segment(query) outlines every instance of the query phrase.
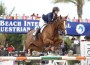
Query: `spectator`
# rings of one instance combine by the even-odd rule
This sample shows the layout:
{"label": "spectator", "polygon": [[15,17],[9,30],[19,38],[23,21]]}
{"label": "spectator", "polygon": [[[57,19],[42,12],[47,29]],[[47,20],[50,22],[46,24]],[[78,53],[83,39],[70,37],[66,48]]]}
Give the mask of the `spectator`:
{"label": "spectator", "polygon": [[76,22],[75,16],[72,20],[72,22]]}
{"label": "spectator", "polygon": [[31,15],[33,21],[34,19],[35,21],[35,13],[34,13]]}
{"label": "spectator", "polygon": [[40,20],[40,16],[38,14],[35,16],[35,20]]}
{"label": "spectator", "polygon": [[79,44],[79,40],[78,39],[73,37],[71,46],[71,50],[73,50],[73,53],[76,54],[78,50],[79,51],[78,49],[77,51]]}
{"label": "spectator", "polygon": [[70,22],[71,22],[70,18],[68,16],[67,21]]}
{"label": "spectator", "polygon": [[61,44],[62,54],[63,55],[67,54],[68,50],[68,46],[66,42]]}
{"label": "spectator", "polygon": [[0,51],[0,56],[7,56],[8,54],[6,50],[6,48],[1,48]]}
{"label": "spectator", "polygon": [[25,14],[23,14],[22,18],[24,21],[25,17]]}
{"label": "spectator", "polygon": [[79,40],[76,38],[74,41],[74,50],[76,53],[77,54],[81,53],[80,52],[80,45],[79,47],[80,43]]}
{"label": "spectator", "polygon": [[76,53],[76,51],[74,45],[74,41],[71,45],[70,49],[72,50],[75,55]]}
{"label": "spectator", "polygon": [[73,51],[71,50],[69,50],[67,56],[73,56]]}
{"label": "spectator", "polygon": [[72,43],[74,43],[75,37],[73,35],[71,39]]}
{"label": "spectator", "polygon": [[10,44],[7,48],[7,50],[9,54],[10,56],[11,54],[15,49],[12,45],[11,45]]}

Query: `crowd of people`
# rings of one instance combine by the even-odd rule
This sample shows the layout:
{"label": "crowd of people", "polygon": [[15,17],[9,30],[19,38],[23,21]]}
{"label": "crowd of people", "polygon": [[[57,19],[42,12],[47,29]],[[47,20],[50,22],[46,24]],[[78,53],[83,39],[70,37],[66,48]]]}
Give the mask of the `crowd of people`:
{"label": "crowd of people", "polygon": [[73,19],[72,19],[68,17],[67,20],[69,22],[79,22],[90,23],[90,19],[86,19],[88,18],[84,19],[79,19],[74,17]]}
{"label": "crowd of people", "polygon": [[3,46],[1,44],[0,51],[0,56],[11,56],[12,53],[15,49],[13,45],[9,45]]}
{"label": "crowd of people", "polygon": [[77,40],[77,37],[72,36],[70,40],[71,41],[69,46],[67,43],[67,42],[62,43],[60,46],[61,51],[61,55],[66,55],[70,49],[71,50],[73,51],[73,54],[80,54],[80,43],[78,38]]}
{"label": "crowd of people", "polygon": [[34,14],[30,15],[26,15],[24,14],[21,16],[17,14],[13,16],[5,15],[0,15],[0,19],[8,19],[13,20],[14,18],[14,20],[18,19],[27,20],[40,20],[41,16],[40,18],[39,14],[32,13]]}
{"label": "crowd of people", "polygon": [[[39,19],[44,17],[40,16],[38,15],[40,14],[38,14],[32,13],[34,14],[29,15],[31,16],[23,14],[24,15],[20,16],[17,14],[13,16],[5,15],[0,15],[0,19],[12,19],[10,20],[14,19],[18,19],[29,20],[29,19],[32,20],[41,20]],[[73,17],[73,19],[72,19],[68,17],[67,20],[67,21],[72,22],[81,22],[90,23],[90,19],[86,19],[88,18],[84,19],[80,19]]]}

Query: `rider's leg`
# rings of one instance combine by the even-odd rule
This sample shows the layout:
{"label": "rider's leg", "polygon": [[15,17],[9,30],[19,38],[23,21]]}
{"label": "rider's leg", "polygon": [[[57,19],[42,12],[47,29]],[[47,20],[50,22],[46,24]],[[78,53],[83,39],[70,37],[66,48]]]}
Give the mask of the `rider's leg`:
{"label": "rider's leg", "polygon": [[40,33],[40,28],[38,28],[33,34],[35,40],[37,38],[39,31]]}
{"label": "rider's leg", "polygon": [[40,28],[38,28],[36,32],[36,37],[40,31]]}
{"label": "rider's leg", "polygon": [[33,34],[34,39],[36,39],[36,35],[37,31],[36,29],[35,32]]}

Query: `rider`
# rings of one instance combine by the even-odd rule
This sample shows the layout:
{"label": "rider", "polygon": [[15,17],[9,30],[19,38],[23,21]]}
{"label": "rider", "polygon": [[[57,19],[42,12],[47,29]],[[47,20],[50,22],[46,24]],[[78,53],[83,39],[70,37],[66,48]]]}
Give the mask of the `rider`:
{"label": "rider", "polygon": [[[45,15],[43,13],[42,18],[47,25],[49,23],[52,22],[57,19],[58,15],[59,9],[58,7],[53,7],[52,12],[49,13]],[[39,25],[36,30],[33,35],[34,35],[35,39],[36,39],[37,36],[40,30],[40,29]]]}
{"label": "rider", "polygon": [[51,12],[46,15],[44,15],[43,13],[42,18],[45,22],[45,23],[49,24],[48,23],[52,22],[57,19],[58,15],[59,9],[58,7],[53,7],[52,12]]}

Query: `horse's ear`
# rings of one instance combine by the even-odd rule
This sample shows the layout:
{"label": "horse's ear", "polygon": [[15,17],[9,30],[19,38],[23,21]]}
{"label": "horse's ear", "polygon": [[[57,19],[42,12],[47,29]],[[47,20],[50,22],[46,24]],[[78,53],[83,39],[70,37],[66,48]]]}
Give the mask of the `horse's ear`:
{"label": "horse's ear", "polygon": [[68,14],[65,18],[66,20],[68,18]]}
{"label": "horse's ear", "polygon": [[62,19],[62,16],[60,14],[60,19]]}

